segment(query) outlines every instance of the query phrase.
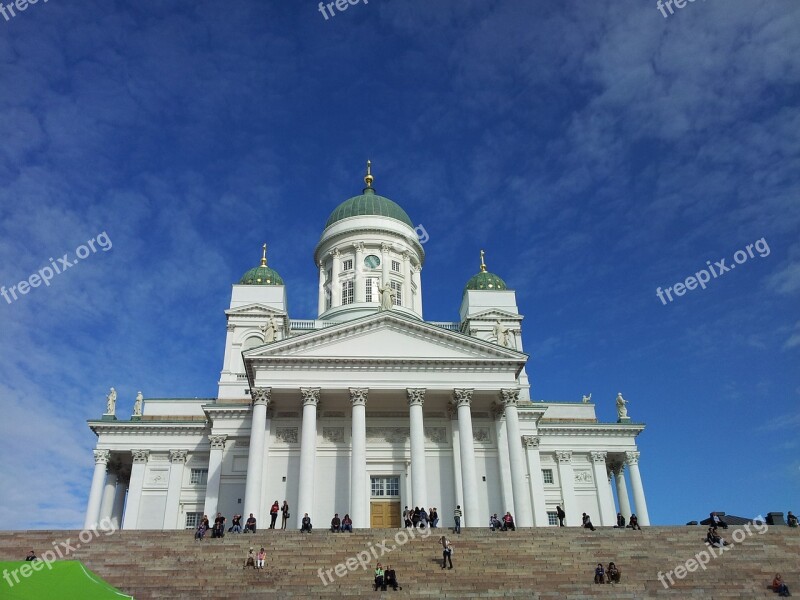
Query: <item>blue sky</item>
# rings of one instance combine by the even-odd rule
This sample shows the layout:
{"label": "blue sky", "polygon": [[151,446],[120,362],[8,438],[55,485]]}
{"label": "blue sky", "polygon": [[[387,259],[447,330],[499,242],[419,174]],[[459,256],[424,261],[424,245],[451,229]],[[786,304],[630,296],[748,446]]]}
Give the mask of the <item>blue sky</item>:
{"label": "blue sky", "polygon": [[[230,285],[259,260],[261,242],[268,241],[270,263],[286,280],[292,318],[315,316],[317,277],[311,252],[334,206],[361,190],[365,159],[373,160],[376,190],[400,203],[430,235],[423,278],[425,318],[456,321],[463,283],[478,270],[478,250],[484,247],[488,266],[518,292],[534,399],[577,401],[591,391],[601,420],[615,420],[614,396],[623,391],[633,419],[649,426],[639,439],[642,472],[653,523],[683,523],[720,509],[739,516],[799,509],[800,291],[800,4],[791,0],[723,0],[692,3],[665,19],[652,2],[557,2],[369,0],[325,20],[313,1],[143,2],[42,0],[0,25],[0,284],[8,288],[104,231],[113,243],[10,304],[0,298],[0,522],[11,528],[79,527],[83,520],[96,440],[84,422],[103,413],[108,387],[119,390],[118,415],[128,415],[138,389],[148,397],[213,397],[222,359]],[[685,278],[763,238],[770,249],[664,306],[655,293]]]}

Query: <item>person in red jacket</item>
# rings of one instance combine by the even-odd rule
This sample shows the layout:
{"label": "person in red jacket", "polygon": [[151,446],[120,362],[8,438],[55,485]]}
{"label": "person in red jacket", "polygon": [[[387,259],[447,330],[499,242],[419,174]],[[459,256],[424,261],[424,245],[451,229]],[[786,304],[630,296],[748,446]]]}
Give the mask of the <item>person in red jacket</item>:
{"label": "person in red jacket", "polygon": [[269,527],[271,529],[275,529],[276,522],[278,515],[280,511],[280,506],[278,500],[275,500],[270,510],[271,523]]}

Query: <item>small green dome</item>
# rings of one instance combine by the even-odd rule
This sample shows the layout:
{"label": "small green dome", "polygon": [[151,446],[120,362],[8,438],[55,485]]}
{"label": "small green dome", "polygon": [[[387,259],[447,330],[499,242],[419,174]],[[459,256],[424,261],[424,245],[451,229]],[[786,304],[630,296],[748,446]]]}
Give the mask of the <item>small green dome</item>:
{"label": "small green dome", "polygon": [[465,287],[465,292],[468,290],[485,290],[500,291],[508,289],[506,283],[498,276],[489,272],[480,272],[470,278]]}
{"label": "small green dome", "polygon": [[284,285],[284,282],[278,273],[268,266],[259,266],[249,270],[244,274],[239,282],[240,285]]}
{"label": "small green dome", "polygon": [[262,246],[263,252],[260,265],[249,270],[243,275],[239,282],[240,285],[284,285],[284,282],[278,273],[267,265],[266,252],[266,244]]}
{"label": "small green dome", "polygon": [[414,225],[405,211],[395,202],[385,197],[376,194],[372,187],[366,187],[361,195],[350,198],[339,205],[331,214],[326,223],[326,228],[341,220],[351,217],[365,215],[372,215],[388,217],[402,222],[413,229]]}

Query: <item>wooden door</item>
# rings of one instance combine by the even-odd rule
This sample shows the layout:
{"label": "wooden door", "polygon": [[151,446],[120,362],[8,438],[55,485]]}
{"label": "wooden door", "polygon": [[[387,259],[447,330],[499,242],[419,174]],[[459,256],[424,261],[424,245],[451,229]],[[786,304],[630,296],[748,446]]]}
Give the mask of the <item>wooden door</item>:
{"label": "wooden door", "polygon": [[372,501],[370,504],[370,528],[399,528],[401,525],[401,513],[400,502],[382,501]]}

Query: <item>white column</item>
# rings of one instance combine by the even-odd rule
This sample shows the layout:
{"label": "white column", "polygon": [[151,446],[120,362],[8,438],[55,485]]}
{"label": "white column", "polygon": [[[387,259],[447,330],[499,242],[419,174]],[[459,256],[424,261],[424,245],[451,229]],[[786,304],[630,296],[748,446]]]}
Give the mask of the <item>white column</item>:
{"label": "white column", "polygon": [[326,272],[324,262],[320,260],[319,265],[319,280],[318,303],[318,316],[323,314],[326,309],[326,299],[327,295],[326,286]]}
{"label": "white column", "polygon": [[614,526],[616,523],[616,514],[615,510],[607,473],[606,462],[607,452],[603,451],[594,451],[590,453],[593,466],[593,473],[596,487],[597,499],[600,512],[600,524],[604,526]]}
{"label": "white column", "polygon": [[365,410],[368,394],[368,389],[358,388],[349,388],[352,410],[352,421],[351,442],[352,446],[351,467],[350,513],[354,528],[368,528],[367,501],[368,493],[367,489],[366,438],[366,421]]}
{"label": "white column", "polygon": [[612,466],[616,487],[619,506],[619,510],[628,521],[632,513],[624,472],[624,463],[617,463]]}
{"label": "white column", "polygon": [[402,268],[403,282],[402,286],[404,299],[403,305],[412,309],[414,308],[413,303],[412,294],[410,260],[410,256],[407,251],[402,253]]}
{"label": "white column", "polygon": [[[494,415],[494,421],[498,452],[498,458],[501,498],[502,505],[499,509],[502,515],[507,511],[514,515],[516,514],[512,490],[511,475],[508,448],[507,433],[503,417],[503,412],[501,408]],[[494,508],[490,507],[490,512],[494,512]]]}
{"label": "white column", "polygon": [[188,452],[185,450],[170,450],[169,454],[170,464],[170,469],[163,527],[164,530],[178,529],[180,524],[178,522],[180,514],[180,496],[183,483],[184,470]]}
{"label": "white column", "polygon": [[478,492],[473,433],[470,408],[473,393],[473,389],[454,389],[454,395],[457,406],[460,448],[464,502],[462,508],[464,515],[463,526],[474,527],[480,527],[481,521],[478,500]]}
{"label": "white column", "polygon": [[549,526],[548,518],[546,509],[544,485],[539,450],[540,438],[532,435],[527,435],[522,437],[522,441],[525,447],[525,453],[529,477],[530,490],[532,501],[534,525],[538,527],[542,527]]}
{"label": "white column", "polygon": [[626,463],[628,466],[637,518],[640,525],[646,526],[650,525],[649,516],[638,463],[640,454],[637,450],[636,452],[626,452]]}
{"label": "white column", "polygon": [[206,488],[206,494],[203,513],[209,515],[209,519],[218,512],[218,505],[221,475],[224,449],[227,435],[209,435],[210,448],[208,472]]}
{"label": "white column", "polygon": [[[362,303],[366,301],[365,275],[364,272],[364,254],[365,246],[363,242],[359,242],[354,245],[355,254],[354,273],[354,299],[356,303]],[[352,513],[350,518],[353,518]]]}
{"label": "white column", "polygon": [[111,518],[112,527],[115,529],[121,529],[123,524],[123,518],[127,489],[128,489],[130,474],[126,472],[120,472],[118,475],[117,483]]}
{"label": "white column", "polygon": [[332,261],[331,292],[331,308],[341,306],[341,284],[340,280],[341,262],[341,255],[338,248],[331,251]]}
{"label": "white column", "polygon": [[301,435],[301,452],[300,457],[299,480],[298,508],[296,516],[298,529],[301,527],[304,513],[308,513],[314,523],[315,514],[313,514],[314,502],[315,461],[317,434],[317,407],[320,396],[320,388],[301,388],[303,407]]}
{"label": "white column", "polygon": [[[261,496],[262,484],[265,437],[265,427],[267,415],[267,410],[271,397],[271,388],[270,387],[251,389],[252,405],[252,413],[250,437],[243,517],[247,519],[252,512],[258,522],[267,516],[261,512],[262,506],[262,500]],[[210,519],[214,518],[210,513],[206,513]]]}
{"label": "white column", "polygon": [[102,498],[98,522],[103,524],[107,527],[109,526],[113,508],[118,478],[117,473],[112,471],[109,466],[105,483]]}
{"label": "white column", "polygon": [[426,390],[421,388],[415,389],[408,388],[407,394],[410,416],[411,473],[412,483],[412,498],[413,506],[428,507],[426,465],[423,408]]}
{"label": "white column", "polygon": [[110,451],[106,450],[99,450],[95,449],[93,452],[95,461],[95,466],[89,496],[86,516],[84,525],[84,529],[90,529],[98,523],[99,519],[108,463],[110,456]]}
{"label": "white column", "polygon": [[141,501],[142,491],[149,453],[149,450],[132,450],[132,465],[128,496],[123,523],[125,529],[138,529],[139,509]]}
{"label": "white column", "polygon": [[581,517],[577,513],[577,505],[574,488],[574,471],[572,463],[572,451],[556,451],[556,455],[558,462],[558,470],[563,504],[561,505],[566,514],[565,525],[581,525]]}
{"label": "white column", "polygon": [[501,389],[502,400],[505,407],[506,425],[508,437],[508,446],[512,480],[512,489],[515,508],[517,512],[514,517],[516,525],[520,527],[532,527],[533,523],[529,487],[526,481],[526,470],[521,442],[518,412],[519,388]]}
{"label": "white column", "polygon": [[224,356],[223,363],[223,367],[222,371],[226,373],[231,372],[231,356],[233,337],[233,333],[236,327],[232,323],[228,323],[226,327],[226,336]]}
{"label": "white column", "polygon": [[389,253],[390,251],[390,244],[384,242],[381,245],[381,257],[382,277],[382,281],[381,285],[389,285],[390,279],[390,262],[391,258]]}
{"label": "white column", "polygon": [[[460,440],[458,424],[456,420],[451,420],[452,438],[453,464],[454,471],[455,493],[455,505],[463,507],[464,505],[462,470],[460,450]],[[454,505],[448,513],[441,513],[439,518],[444,520],[442,514],[448,519],[452,518],[452,511],[455,507]],[[453,411],[453,417],[457,414]]]}
{"label": "white column", "polygon": [[412,281],[416,287],[416,294],[413,296],[414,300],[413,309],[422,319],[422,305],[421,272],[421,266],[412,266]]}

